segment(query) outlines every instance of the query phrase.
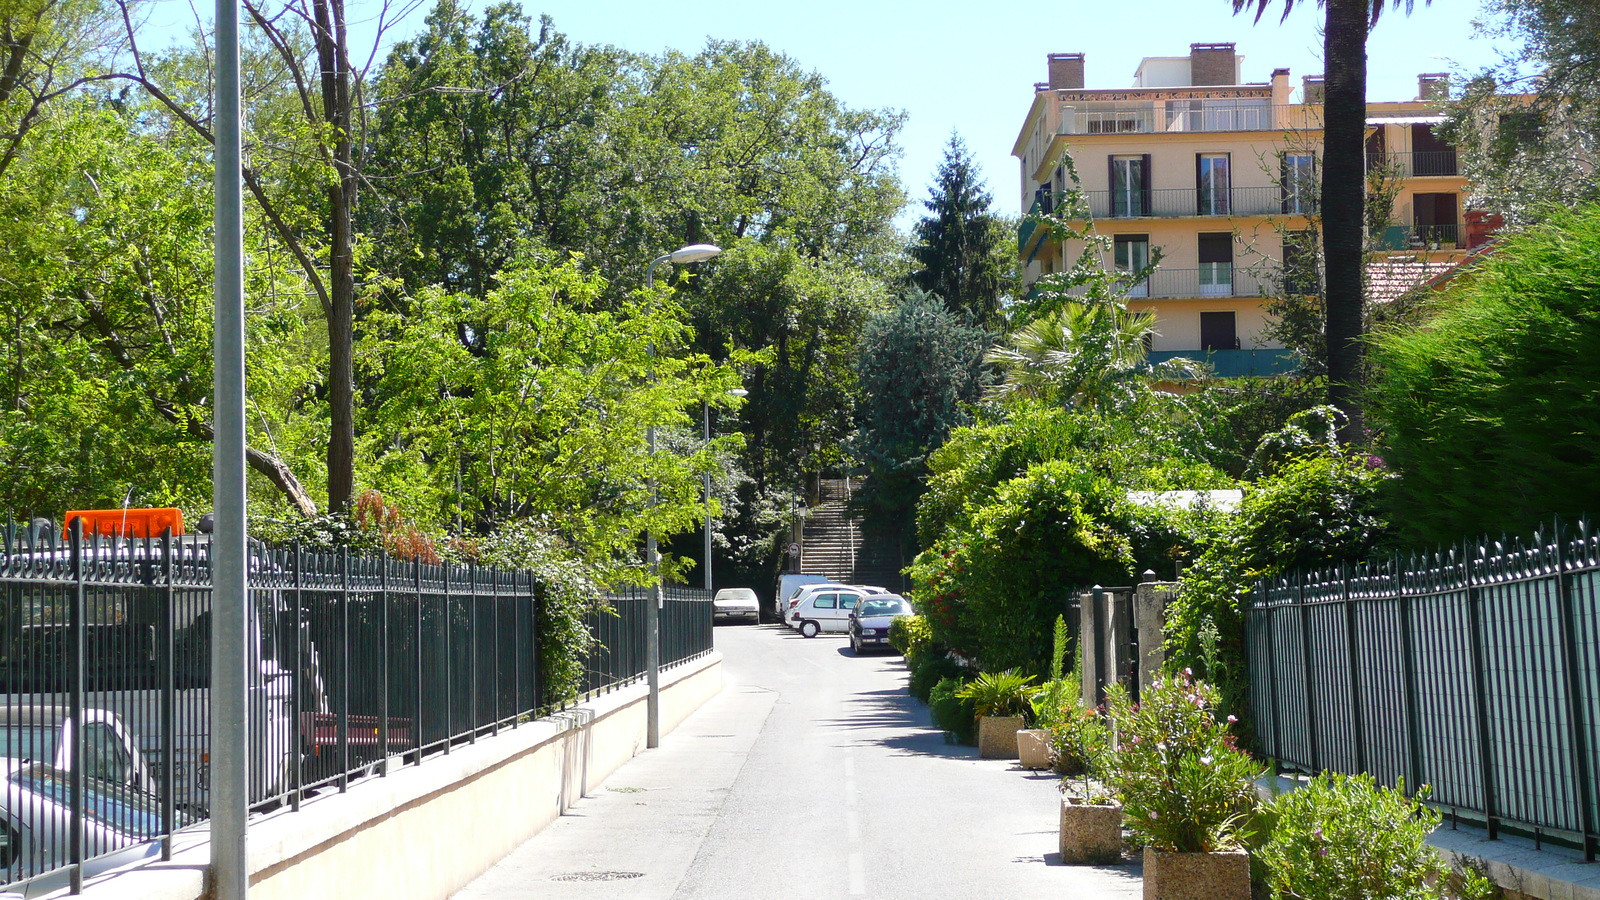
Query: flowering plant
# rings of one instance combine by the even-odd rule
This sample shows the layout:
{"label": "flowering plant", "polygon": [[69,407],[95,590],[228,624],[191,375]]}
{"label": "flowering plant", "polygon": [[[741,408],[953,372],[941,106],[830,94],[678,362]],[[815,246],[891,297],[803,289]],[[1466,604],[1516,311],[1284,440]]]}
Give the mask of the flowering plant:
{"label": "flowering plant", "polygon": [[1050,744],[1056,771],[1063,775],[1061,790],[1079,801],[1092,804],[1107,804],[1112,799],[1098,779],[1102,778],[1109,746],[1109,732],[1104,720],[1098,712],[1074,704],[1050,729]]}
{"label": "flowering plant", "polygon": [[1264,770],[1236,746],[1228,724],[1216,717],[1217,693],[1213,687],[1194,680],[1186,669],[1182,674],[1163,676],[1145,689],[1141,703],[1134,703],[1125,688],[1115,685],[1106,690],[1106,703],[1115,743],[1106,768],[1106,776],[1123,801],[1127,825],[1135,840],[1157,850],[1180,852],[1209,852],[1234,848],[1242,844],[1255,803],[1254,782]]}

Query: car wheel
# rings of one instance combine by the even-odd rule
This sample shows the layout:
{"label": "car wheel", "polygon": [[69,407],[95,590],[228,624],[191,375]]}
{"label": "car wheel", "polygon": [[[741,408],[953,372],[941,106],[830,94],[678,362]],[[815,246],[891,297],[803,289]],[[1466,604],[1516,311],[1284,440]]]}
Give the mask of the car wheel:
{"label": "car wheel", "polygon": [[852,633],[850,637],[850,643],[852,651],[857,655],[862,655],[863,649],[856,635]]}
{"label": "car wheel", "polygon": [[820,625],[815,621],[811,620],[807,620],[801,623],[799,630],[802,636],[808,638],[815,638],[820,632]]}

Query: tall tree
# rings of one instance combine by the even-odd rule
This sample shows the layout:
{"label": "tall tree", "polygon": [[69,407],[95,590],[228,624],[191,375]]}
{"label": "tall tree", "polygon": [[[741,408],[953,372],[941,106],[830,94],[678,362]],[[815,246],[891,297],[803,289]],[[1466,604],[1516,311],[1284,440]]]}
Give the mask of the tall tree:
{"label": "tall tree", "polygon": [[960,137],[952,133],[928,200],[923,201],[928,213],[916,224],[910,254],[918,268],[911,276],[912,283],[921,290],[942,297],[948,308],[976,323],[995,324],[1008,277],[996,251],[1008,244],[995,216],[990,211],[992,196],[983,189],[978,165]]}
{"label": "tall tree", "polygon": [[1520,225],[1540,220],[1549,210],[1600,199],[1600,180],[1595,169],[1600,157],[1600,7],[1588,0],[1488,0],[1484,10],[1492,16],[1476,23],[1481,35],[1520,49],[1471,79],[1459,100],[1453,103],[1446,131],[1460,153],[1464,173],[1471,183],[1474,206],[1501,213],[1509,224]]}
{"label": "tall tree", "polygon": [[[1363,429],[1358,394],[1362,366],[1365,169],[1366,45],[1369,29],[1376,25],[1387,4],[1382,0],[1317,0],[1325,10],[1324,47],[1325,76],[1323,174],[1320,208],[1325,271],[1325,332],[1329,401],[1347,416],[1340,436],[1349,443],[1361,440]],[[1273,0],[1230,0],[1235,14],[1254,6],[1258,23]],[[1411,11],[1415,0],[1393,0],[1393,5]],[[1284,19],[1293,10],[1296,0],[1282,0]]]}

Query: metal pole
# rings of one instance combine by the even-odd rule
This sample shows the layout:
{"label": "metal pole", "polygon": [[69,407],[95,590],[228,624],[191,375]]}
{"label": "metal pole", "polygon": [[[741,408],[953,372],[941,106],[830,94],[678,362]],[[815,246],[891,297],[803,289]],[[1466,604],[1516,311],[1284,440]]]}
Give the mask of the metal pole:
{"label": "metal pole", "polygon": [[[659,618],[662,599],[656,536],[653,522],[647,526],[647,563],[650,571],[651,595],[646,610],[647,727],[647,748],[658,748],[660,739],[659,678]],[[646,291],[653,291],[654,271],[659,264],[670,259],[670,255],[663,255],[653,260],[647,268],[646,279]],[[647,427],[647,452],[652,464],[656,451],[656,430],[653,423]],[[656,482],[652,471],[649,480],[652,512],[658,501]],[[650,358],[654,359],[656,350],[652,341],[649,348]],[[655,378],[653,368],[650,377],[653,384]]]}
{"label": "metal pole", "polygon": [[212,679],[210,698],[210,836],[215,900],[245,900],[248,888],[248,863],[246,851],[248,710],[247,695],[246,541],[244,308],[241,167],[241,106],[239,88],[239,22],[237,1],[216,0],[216,32],[215,165],[214,384],[213,502],[215,527],[213,540]]}
{"label": "metal pole", "polygon": [[[704,550],[704,589],[709,592],[713,590],[712,562],[712,522],[710,516],[709,504],[712,485],[709,467],[703,475],[703,501],[705,505]],[[703,401],[704,438],[705,446],[709,447],[711,439],[711,426],[708,401]]]}

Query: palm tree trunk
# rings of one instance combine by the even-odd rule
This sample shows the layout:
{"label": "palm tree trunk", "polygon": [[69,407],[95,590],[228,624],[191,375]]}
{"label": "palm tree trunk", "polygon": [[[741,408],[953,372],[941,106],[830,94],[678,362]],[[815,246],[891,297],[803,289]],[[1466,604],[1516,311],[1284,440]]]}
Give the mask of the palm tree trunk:
{"label": "palm tree trunk", "polygon": [[1369,0],[1327,0],[1325,38],[1324,176],[1322,187],[1322,230],[1326,276],[1326,339],[1330,403],[1347,416],[1340,437],[1346,443],[1360,441],[1363,432],[1359,396],[1362,354],[1363,306],[1364,141],[1366,78],[1366,43],[1369,19]]}

